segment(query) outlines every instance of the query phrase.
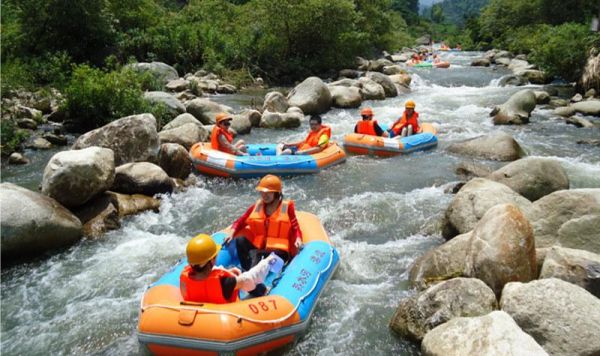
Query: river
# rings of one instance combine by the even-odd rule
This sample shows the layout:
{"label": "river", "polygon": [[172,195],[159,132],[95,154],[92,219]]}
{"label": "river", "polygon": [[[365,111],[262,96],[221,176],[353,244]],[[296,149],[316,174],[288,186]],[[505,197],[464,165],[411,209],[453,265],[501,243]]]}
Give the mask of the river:
{"label": "river", "polygon": [[[446,149],[450,143],[500,130],[513,134],[530,156],[556,157],[568,173],[572,188],[600,187],[600,149],[596,146],[575,144],[577,140],[599,137],[599,129],[580,129],[553,118],[549,109],[535,108],[530,125],[494,127],[489,116],[492,106],[503,102],[522,87],[498,87],[495,83],[507,70],[468,66],[478,52],[452,52],[441,55],[453,64],[449,69],[413,69],[412,94],[362,104],[372,106],[379,122],[389,123],[401,114],[404,101],[414,99],[422,121],[438,123],[440,145],[433,150],[385,159],[350,156],[346,162],[315,175],[284,179],[284,195],[296,201],[297,209],[312,212],[319,216],[341,256],[340,266],[321,296],[308,332],[297,344],[283,351],[288,355],[366,355],[419,355],[419,346],[390,334],[387,324],[400,300],[413,293],[408,286],[408,271],[412,262],[430,248],[442,243],[439,221],[452,198],[445,190],[449,183],[460,180],[453,171],[457,164],[470,159],[449,154]],[[162,198],[160,213],[147,212],[125,219],[121,228],[97,240],[87,239],[49,258],[3,269],[1,275],[1,346],[3,355],[145,354],[136,337],[139,303],[145,288],[169,269],[184,253],[186,242],[197,233],[216,231],[231,223],[258,197],[254,189],[257,179],[235,181],[200,177],[199,182],[186,191]],[[47,153],[34,156],[34,165],[3,168],[3,179],[35,189],[39,185],[43,168],[49,157]],[[331,125],[334,138],[340,141],[345,133],[351,132],[358,117],[358,110],[335,109],[323,115],[325,123]],[[273,142],[303,138],[308,127],[306,121],[301,128],[284,131],[257,129],[243,139],[249,142]],[[247,105],[253,95],[234,95],[215,98],[236,108]],[[476,161],[494,167],[502,166],[498,162]]]}

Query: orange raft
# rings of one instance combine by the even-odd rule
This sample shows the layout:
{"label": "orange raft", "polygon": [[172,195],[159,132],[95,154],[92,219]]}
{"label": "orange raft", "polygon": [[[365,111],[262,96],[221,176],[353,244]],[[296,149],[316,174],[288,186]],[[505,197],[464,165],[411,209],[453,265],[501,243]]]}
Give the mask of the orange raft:
{"label": "orange raft", "polygon": [[353,133],[345,135],[344,140],[344,147],[347,152],[363,155],[372,154],[378,156],[388,157],[418,151],[425,150],[437,146],[437,132],[434,126],[429,123],[422,123],[420,132],[411,136],[403,137],[397,136],[393,138],[384,138],[384,137]]}
{"label": "orange raft", "polygon": [[263,176],[267,174],[290,175],[317,173],[323,169],[345,161],[346,157],[344,150],[334,142],[320,152],[310,155],[276,155],[276,144],[247,144],[249,156],[238,156],[219,151],[212,148],[210,143],[204,143],[200,142],[193,145],[190,150],[189,155],[195,168],[200,172],[208,175],[226,177],[249,178]]}
{"label": "orange raft", "polygon": [[[339,263],[339,255],[329,240],[323,226],[315,215],[304,212],[296,212],[303,235],[303,248],[280,274],[270,273],[264,283],[269,291],[264,297],[250,298],[244,293],[240,293],[240,301],[227,304],[191,303],[183,302],[179,287],[179,277],[182,269],[188,263],[185,259],[148,288],[143,297],[138,327],[138,339],[152,354],[161,355],[252,355],[271,350],[292,342],[306,330],[320,294]],[[234,240],[222,249],[215,264],[227,267],[238,264]],[[216,243],[222,243],[226,235],[223,231],[212,235]]]}

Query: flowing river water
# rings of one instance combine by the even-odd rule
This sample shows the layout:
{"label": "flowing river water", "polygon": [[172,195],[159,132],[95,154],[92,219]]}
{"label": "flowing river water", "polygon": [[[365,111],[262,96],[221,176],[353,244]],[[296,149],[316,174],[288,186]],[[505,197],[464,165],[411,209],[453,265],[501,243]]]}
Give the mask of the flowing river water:
{"label": "flowing river water", "polygon": [[[341,256],[340,266],[321,296],[308,332],[297,344],[284,350],[289,355],[373,354],[420,355],[418,345],[394,336],[386,326],[400,300],[414,293],[408,286],[408,271],[412,262],[429,249],[442,243],[439,222],[452,197],[444,188],[460,179],[453,172],[457,164],[470,159],[449,154],[446,148],[451,143],[499,130],[513,134],[530,156],[556,157],[568,173],[572,188],[600,187],[600,149],[596,146],[575,144],[578,139],[598,138],[599,129],[579,129],[552,117],[550,109],[536,108],[529,125],[494,127],[489,116],[492,106],[502,103],[523,87],[498,87],[496,83],[506,70],[469,66],[470,60],[481,53],[474,52],[444,53],[453,65],[448,69],[413,69],[412,93],[385,100],[363,103],[373,107],[377,120],[388,124],[402,113],[404,102],[410,98],[416,101],[421,120],[438,123],[439,145],[433,150],[385,159],[349,155],[346,162],[314,175],[293,177],[284,179],[284,195],[296,201],[297,209],[312,212],[319,216]],[[3,269],[1,275],[1,350],[4,355],[89,354],[121,355],[146,353],[137,341],[136,332],[140,299],[146,286],[155,281],[183,256],[187,241],[197,233],[217,231],[229,224],[258,198],[254,188],[258,180],[229,180],[200,177],[199,182],[186,191],[162,198],[160,213],[147,212],[125,219],[120,228],[97,240],[86,239],[50,258]],[[32,166],[3,168],[3,179],[35,189],[41,181],[41,172],[50,154],[35,155]],[[335,139],[341,141],[344,134],[352,131],[359,111],[335,109],[323,115],[325,123],[331,125]],[[308,127],[305,121],[300,129],[281,130],[256,129],[243,139],[249,142],[274,142],[303,138]],[[213,98],[236,108],[247,105],[252,96],[236,95]],[[496,162],[477,161],[495,168],[502,165]]]}

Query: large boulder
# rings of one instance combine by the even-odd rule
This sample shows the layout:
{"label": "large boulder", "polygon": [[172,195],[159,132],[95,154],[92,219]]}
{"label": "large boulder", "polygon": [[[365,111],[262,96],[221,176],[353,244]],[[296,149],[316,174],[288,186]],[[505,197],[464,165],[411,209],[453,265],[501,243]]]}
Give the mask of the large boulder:
{"label": "large boulder", "polygon": [[181,78],[173,80],[172,80],[168,82],[165,86],[166,89],[173,92],[181,92],[186,90],[190,88],[190,83],[188,80]]}
{"label": "large boulder", "polygon": [[273,91],[266,94],[263,105],[263,112],[266,111],[274,112],[285,113],[289,107],[288,101],[286,97],[281,93],[276,91]]}
{"label": "large boulder", "polygon": [[366,76],[375,82],[379,84],[384,88],[385,96],[388,97],[396,97],[398,94],[396,87],[390,78],[386,75],[381,73],[375,72],[366,72]]}
{"label": "large boulder", "polygon": [[160,200],[152,197],[140,194],[129,195],[108,191],[104,193],[104,194],[110,197],[113,204],[117,209],[120,218],[121,217],[136,214],[143,211],[150,210],[158,212],[160,205]]}
{"label": "large boulder", "polygon": [[333,86],[329,86],[330,94],[331,92],[333,102],[332,103],[333,107],[346,108],[355,108],[360,106],[362,102],[362,98],[359,87]]}
{"label": "large boulder", "polygon": [[420,290],[426,289],[431,285],[442,281],[458,277],[464,276],[464,271],[467,247],[470,245],[471,232],[458,236],[437,247],[430,250],[422,256],[417,259],[411,268],[409,275],[409,279],[412,286]]}
{"label": "large boulder", "polygon": [[498,83],[498,85],[502,87],[511,85],[512,86],[522,86],[527,84],[527,81],[525,77],[514,75],[506,75],[502,77],[501,77]]}
{"label": "large boulder", "polygon": [[547,356],[548,354],[531,336],[524,332],[507,313],[500,311],[494,311],[487,315],[478,317],[463,317],[455,318],[446,323],[439,326],[429,332],[425,337],[421,345],[421,351],[424,356],[454,356],[477,355],[536,356]]}
{"label": "large boulder", "polygon": [[490,208],[500,204],[515,204],[523,212],[527,215],[532,208],[531,202],[514,191],[505,185],[483,178],[475,178],[465,184],[455,196],[445,212],[444,226],[442,232],[444,237],[448,239],[458,234],[463,234],[474,229],[478,222],[480,221]]}
{"label": "large boulder", "polygon": [[514,281],[527,282],[537,277],[535,242],[532,229],[528,221],[517,206],[510,204],[501,204],[490,208],[481,219],[473,231],[467,253],[465,268],[465,275],[480,279],[493,289],[496,294],[500,295],[502,289],[506,283]]}
{"label": "large boulder", "polygon": [[476,58],[472,60],[470,65],[473,66],[480,66],[489,67],[491,63],[489,59],[485,58]]}
{"label": "large boulder", "polygon": [[130,163],[117,167],[114,182],[111,190],[116,192],[128,194],[141,194],[151,196],[161,193],[170,193],[173,189],[173,182],[162,168],[154,164],[147,162],[139,162],[135,163]]}
{"label": "large boulder", "polygon": [[503,132],[490,135],[477,137],[461,142],[451,144],[448,148],[449,152],[485,159],[501,161],[513,161],[525,156],[525,153],[517,141],[510,135]]}
{"label": "large boulder", "polygon": [[192,170],[192,163],[188,153],[188,149],[179,144],[173,143],[166,143],[161,145],[159,155],[158,164],[165,172],[169,177],[178,178],[183,180],[188,177]]}
{"label": "large boulder", "polygon": [[189,150],[194,143],[206,141],[209,138],[210,134],[207,129],[194,123],[188,123],[181,126],[159,132],[160,144],[169,143],[177,143]]}
{"label": "large boulder", "polygon": [[188,113],[184,113],[179,115],[165,125],[162,129],[164,131],[176,128],[185,124],[192,123],[197,125],[198,126],[203,126],[203,124],[192,115]]}
{"label": "large boulder", "polygon": [[520,76],[524,78],[533,84],[544,84],[547,82],[547,78],[546,74],[542,71],[533,69],[527,69],[525,70],[520,70],[515,73],[518,76]]}
{"label": "large boulder", "polygon": [[507,284],[504,288],[500,302],[501,309],[511,315],[518,325],[531,336],[551,355],[563,356],[596,355],[600,354],[600,300],[579,286],[554,278],[537,280],[527,283],[516,282]]}
{"label": "large boulder", "polygon": [[191,114],[203,124],[208,125],[215,124],[216,120],[216,115],[222,112],[232,113],[233,109],[227,106],[219,104],[208,99],[204,98],[196,98],[186,103],[186,108],[187,112]]}
{"label": "large boulder", "polygon": [[586,250],[600,254],[600,241],[599,237],[600,217],[600,189],[578,189],[557,191],[538,200],[533,204],[531,212],[528,216],[533,228],[537,247],[549,247],[555,245]]}
{"label": "large boulder", "polygon": [[362,85],[360,90],[363,100],[384,100],[386,96],[385,95],[385,90],[382,86],[371,79],[366,77],[359,78],[359,83]]}
{"label": "large boulder", "polygon": [[289,106],[296,106],[302,109],[303,112],[308,115],[324,113],[330,109],[332,101],[331,95],[327,87],[319,77],[309,77],[290,91],[287,97]]}
{"label": "large boulder", "polygon": [[157,80],[164,85],[171,81],[179,78],[179,76],[176,69],[164,63],[160,62],[142,62],[138,63],[134,63],[127,65],[135,71],[140,72],[150,72],[153,76]]}
{"label": "large boulder", "polygon": [[600,255],[598,254],[583,250],[565,248],[557,246],[553,246],[546,254],[539,278],[557,278],[577,285],[587,290],[595,296],[600,298]]}
{"label": "large boulder", "polygon": [[45,168],[42,180],[42,193],[51,197],[66,207],[73,207],[81,205],[100,193],[110,188],[113,182],[115,175],[114,153],[110,149],[98,147],[89,147],[84,149],[64,151],[55,154],[49,161]]}
{"label": "large boulder", "polygon": [[406,86],[410,86],[412,79],[410,75],[408,74],[398,74],[394,75],[390,75],[389,77],[391,81],[395,84]]}
{"label": "large boulder", "polygon": [[518,92],[512,95],[507,102],[499,106],[497,106],[491,111],[490,116],[493,116],[493,121],[495,125],[508,124],[525,124],[529,122],[529,118],[536,105],[536,98],[534,93],[531,89],[527,89]]}
{"label": "large boulder", "polygon": [[231,129],[233,129],[237,134],[241,135],[250,133],[252,128],[252,122],[250,121],[250,117],[247,115],[233,115],[233,121],[232,119]]}
{"label": "large boulder", "polygon": [[69,245],[80,239],[82,235],[82,225],[78,218],[52,198],[29,190],[10,183],[0,183],[0,200],[1,254],[3,262],[8,260],[23,257],[39,256],[51,249]]}
{"label": "large boulder", "polygon": [[368,70],[369,71],[378,72],[382,72],[385,67],[393,65],[393,64],[394,63],[387,59],[380,58],[380,59],[373,60],[369,61]]}
{"label": "large boulder", "polygon": [[144,93],[144,99],[151,103],[156,104],[160,104],[164,106],[169,117],[169,118],[173,118],[180,114],[185,113],[186,109],[184,105],[180,102],[172,95],[166,92],[158,91],[150,91]]}
{"label": "large boulder", "polygon": [[569,180],[566,171],[556,159],[527,157],[522,159],[512,162],[490,174],[487,178],[506,185],[529,200],[534,201],[555,191],[569,189]]}
{"label": "large boulder", "polygon": [[353,69],[343,69],[339,71],[338,77],[341,78],[356,78],[360,77],[361,73],[360,71]]}
{"label": "large boulder", "polygon": [[389,76],[394,75],[402,74],[406,74],[407,73],[405,69],[402,66],[398,65],[390,65],[392,66],[387,66],[383,68],[383,73]]}
{"label": "large boulder", "polygon": [[84,236],[96,238],[102,236],[106,231],[118,229],[121,226],[118,212],[109,195],[103,194],[94,198],[84,205],[76,209],[74,213],[80,220],[83,225],[83,234]]}
{"label": "large boulder", "polygon": [[510,63],[508,67],[509,70],[513,71],[513,73],[517,73],[526,70],[535,68],[535,65],[533,65],[524,60],[513,58]]}
{"label": "large boulder", "polygon": [[283,114],[279,113],[267,112],[267,111],[262,114],[260,123],[260,127],[265,128],[294,128],[299,127],[304,116],[303,114],[295,112],[287,113]]}
{"label": "large boulder", "polygon": [[81,149],[92,146],[97,146],[111,149],[114,153],[115,166],[130,162],[147,161],[152,161],[156,160],[159,148],[159,139],[157,131],[157,123],[155,117],[151,114],[139,114],[130,116],[116,120],[102,127],[88,132],[80,136],[73,145],[71,149]]}
{"label": "large boulder", "polygon": [[426,333],[437,326],[457,317],[470,317],[484,315],[498,309],[496,298],[492,290],[481,281],[473,278],[454,278],[431,287],[425,291],[409,298],[403,299],[393,315],[389,325],[392,330],[400,335],[418,341],[422,340]]}
{"label": "large boulder", "polygon": [[258,110],[247,109],[243,111],[239,114],[239,115],[248,119],[251,124],[252,127],[259,127],[262,115]]}
{"label": "large boulder", "polygon": [[571,107],[572,108],[578,113],[591,116],[600,116],[600,100],[587,100],[572,104]]}

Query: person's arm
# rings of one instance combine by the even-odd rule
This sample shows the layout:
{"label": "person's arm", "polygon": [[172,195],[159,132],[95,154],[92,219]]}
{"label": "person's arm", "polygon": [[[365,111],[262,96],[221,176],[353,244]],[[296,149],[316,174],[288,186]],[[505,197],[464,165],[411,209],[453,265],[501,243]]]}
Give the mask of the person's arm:
{"label": "person's arm", "polygon": [[297,155],[307,155],[320,152],[322,150],[328,145],[329,141],[329,137],[325,134],[324,134],[319,138],[318,145],[305,150],[299,151],[296,152]]}
{"label": "person's arm", "polygon": [[247,218],[248,218],[254,209],[255,208],[255,204],[254,204],[248,208],[245,213],[232,224],[232,231],[233,229],[232,235],[234,235],[245,227]]}
{"label": "person's arm", "polygon": [[354,133],[358,133],[358,124],[356,124],[354,128]]}
{"label": "person's arm", "polygon": [[383,131],[381,127],[377,124],[379,123],[375,123],[374,128],[375,131],[377,136],[381,136],[383,135]]}
{"label": "person's arm", "polygon": [[225,147],[232,152],[233,152],[237,155],[239,155],[242,153],[241,150],[240,150],[230,143],[228,141],[225,137],[225,136],[221,134],[218,136],[218,140],[221,147]]}
{"label": "person's arm", "polygon": [[290,223],[291,227],[290,229],[289,236],[291,244],[298,248],[302,245],[302,240],[303,236],[301,231],[299,225],[295,212],[295,204],[291,201],[288,207],[288,215],[290,219]]}
{"label": "person's arm", "polygon": [[270,256],[260,261],[256,266],[245,272],[235,277],[230,278],[235,278],[236,282],[236,288],[238,288],[248,292],[254,290],[258,284],[263,283],[265,279],[268,274],[270,267],[270,261],[274,258]]}

